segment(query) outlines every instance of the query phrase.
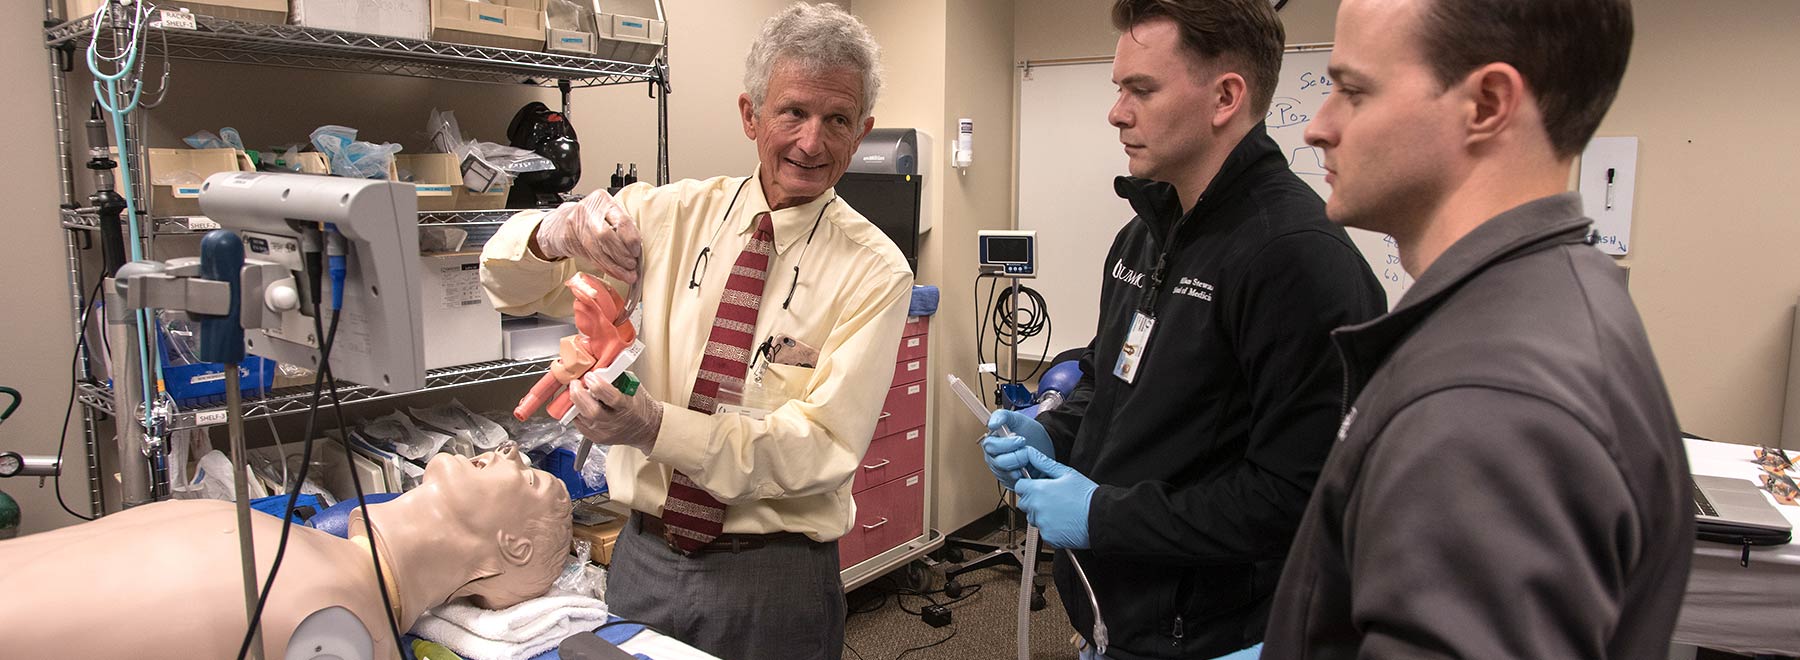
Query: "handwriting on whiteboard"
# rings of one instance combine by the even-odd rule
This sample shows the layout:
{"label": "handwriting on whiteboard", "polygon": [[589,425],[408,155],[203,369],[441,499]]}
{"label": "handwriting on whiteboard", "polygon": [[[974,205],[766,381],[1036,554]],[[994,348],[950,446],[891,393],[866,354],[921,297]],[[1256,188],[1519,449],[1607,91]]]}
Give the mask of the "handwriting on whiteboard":
{"label": "handwriting on whiteboard", "polygon": [[[1327,73],[1329,51],[1314,49],[1288,52],[1283,57],[1283,68],[1265,118],[1268,134],[1281,147],[1292,171],[1317,192],[1322,199],[1330,199],[1331,187],[1325,183],[1324,154],[1322,150],[1306,143],[1305,132],[1336,88],[1335,80]],[[1348,234],[1376,278],[1380,281],[1392,306],[1412,284],[1412,279],[1402,267],[1399,249],[1392,238],[1381,234],[1350,228]]]}
{"label": "handwriting on whiteboard", "polygon": [[1608,254],[1625,254],[1629,252],[1629,247],[1625,239],[1618,235],[1600,232],[1596,230],[1590,238],[1592,244],[1603,249],[1609,247],[1613,248]]}

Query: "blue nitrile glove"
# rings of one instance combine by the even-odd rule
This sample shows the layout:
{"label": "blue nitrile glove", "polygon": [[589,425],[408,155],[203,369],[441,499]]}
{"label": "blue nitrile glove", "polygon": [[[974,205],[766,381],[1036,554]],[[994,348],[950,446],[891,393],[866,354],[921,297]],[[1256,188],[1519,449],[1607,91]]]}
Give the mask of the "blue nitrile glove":
{"label": "blue nitrile glove", "polygon": [[[1035,420],[1013,411],[1002,410],[991,413],[988,425],[990,432],[981,442],[985,460],[991,471],[1004,486],[1011,489],[1025,466],[1025,457],[1019,450],[1026,447],[1034,448],[1048,457],[1054,458],[1055,451],[1044,427]],[[1006,437],[997,435],[1003,425],[1015,435]]]}
{"label": "blue nitrile glove", "polygon": [[1084,549],[1089,547],[1088,518],[1092,497],[1098,485],[1069,466],[1057,462],[1032,448],[1028,447],[1017,453],[1024,454],[1032,472],[1045,477],[1020,479],[1013,486],[1019,496],[1018,507],[1027,513],[1029,524],[1038,528],[1042,539],[1055,547],[1067,549]]}

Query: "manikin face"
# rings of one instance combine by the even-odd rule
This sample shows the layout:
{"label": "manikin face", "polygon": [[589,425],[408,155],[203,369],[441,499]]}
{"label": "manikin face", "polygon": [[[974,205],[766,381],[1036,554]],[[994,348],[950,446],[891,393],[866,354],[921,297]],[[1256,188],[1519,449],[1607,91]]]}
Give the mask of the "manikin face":
{"label": "manikin face", "polygon": [[435,488],[447,500],[446,509],[464,525],[463,529],[479,536],[484,543],[492,534],[494,558],[476,558],[477,563],[488,565],[491,573],[464,586],[453,595],[471,595],[479,605],[492,609],[503,609],[543,593],[560,572],[569,545],[570,529],[570,505],[565,485],[549,473],[529,467],[514,444],[508,441],[493,451],[470,458],[448,454],[437,454],[426,468],[425,487]]}
{"label": "manikin face", "polygon": [[1345,0],[1339,11],[1330,68],[1335,89],[1305,131],[1306,142],[1323,150],[1328,184],[1333,185],[1327,208],[1328,217],[1340,224],[1397,235],[1413,234],[1447,193],[1463,159],[1461,121],[1465,119],[1454,94],[1445,93],[1436,80],[1418,43],[1419,3],[1409,0]]}
{"label": "manikin face", "polygon": [[1108,121],[1119,130],[1119,138],[1129,159],[1129,171],[1133,176],[1180,185],[1189,181],[1202,164],[1211,139],[1207,127],[1213,119],[1212,104],[1208,102],[1208,87],[1192,57],[1182,49],[1177,25],[1169,19],[1156,19],[1138,25],[1120,36],[1117,42],[1112,79],[1119,89],[1117,101],[1108,114]]}
{"label": "manikin face", "polygon": [[436,484],[451,500],[453,509],[473,529],[518,529],[529,515],[568,515],[568,493],[562,482],[546,472],[530,467],[514,443],[506,442],[496,449],[472,458],[442,453],[435,456],[426,468],[425,483]]}
{"label": "manikin face", "polygon": [[765,196],[771,208],[776,210],[807,203],[832,188],[847,169],[860,142],[873,126],[873,117],[860,120],[862,99],[862,76],[855,71],[844,67],[814,71],[792,63],[776,62],[769,80],[762,108],[753,109],[748,94],[740,95],[739,104],[745,135],[756,142]]}

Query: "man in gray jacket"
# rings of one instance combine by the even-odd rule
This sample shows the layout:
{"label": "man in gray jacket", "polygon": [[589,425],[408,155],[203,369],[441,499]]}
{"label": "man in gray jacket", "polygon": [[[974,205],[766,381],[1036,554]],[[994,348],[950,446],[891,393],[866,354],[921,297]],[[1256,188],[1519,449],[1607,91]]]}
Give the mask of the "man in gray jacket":
{"label": "man in gray jacket", "polygon": [[1610,106],[1626,67],[1633,28],[1628,0],[1343,0],[1330,69],[1335,91],[1306,131],[1309,143],[1322,149],[1333,192],[1326,211],[1335,222],[1392,234],[1415,285],[1389,315],[1333,333],[1347,371],[1345,415],[1284,569],[1266,636],[1265,658],[1663,658],[1688,577],[1694,532],[1686,461],[1671,403],[1619,268],[1584,240],[1590,228],[1577,196],[1566,192],[1569,168]]}

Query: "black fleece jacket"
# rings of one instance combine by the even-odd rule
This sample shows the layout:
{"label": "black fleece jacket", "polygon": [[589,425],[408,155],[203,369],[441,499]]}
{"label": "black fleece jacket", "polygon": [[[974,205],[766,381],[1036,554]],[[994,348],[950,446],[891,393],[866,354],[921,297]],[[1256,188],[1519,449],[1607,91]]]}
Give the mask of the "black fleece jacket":
{"label": "black fleece jacket", "polygon": [[[1057,458],[1098,483],[1088,518],[1092,550],[1078,551],[1109,629],[1108,656],[1117,659],[1214,657],[1260,641],[1280,568],[1340,421],[1343,372],[1328,337],[1332,328],[1373,319],[1386,309],[1383,291],[1343,229],[1328,222],[1321,199],[1291,171],[1277,145],[1259,125],[1236,146],[1195,207],[1184,215],[1172,185],[1121,176],[1114,186],[1139,214],[1117,234],[1104,266],[1099,325],[1081,360],[1086,375],[1062,407],[1041,417],[1055,445]],[[1141,308],[1157,320],[1133,384],[1112,375],[1132,319]],[[1090,635],[1092,609],[1066,561],[1057,561],[1056,582],[1076,630]]]}

